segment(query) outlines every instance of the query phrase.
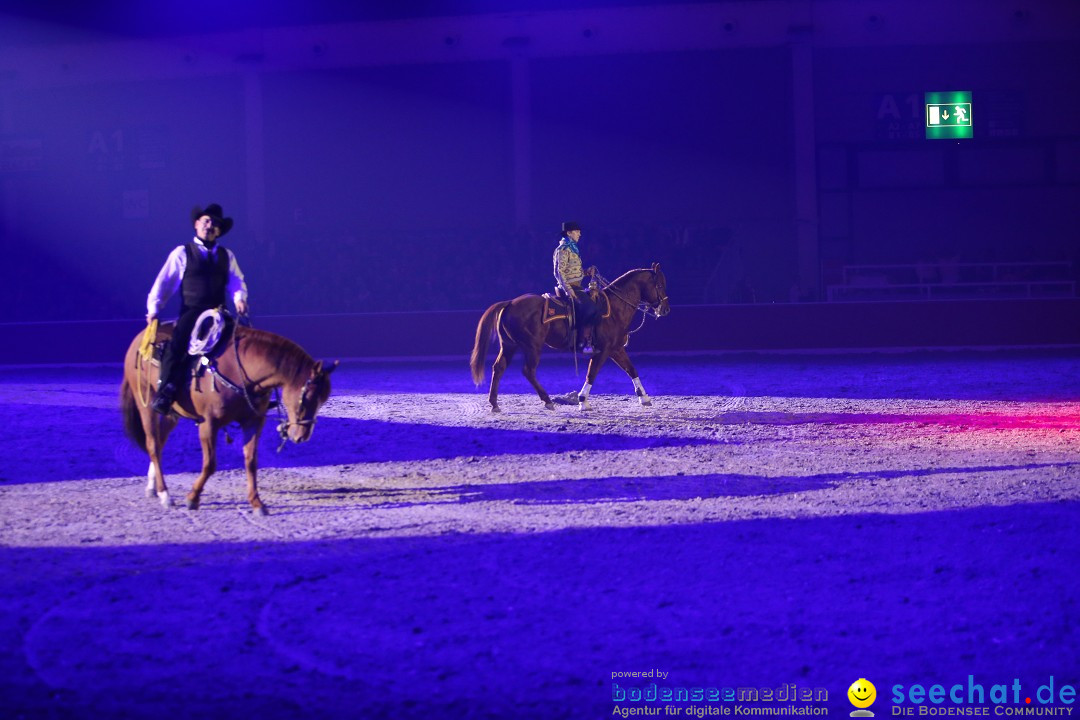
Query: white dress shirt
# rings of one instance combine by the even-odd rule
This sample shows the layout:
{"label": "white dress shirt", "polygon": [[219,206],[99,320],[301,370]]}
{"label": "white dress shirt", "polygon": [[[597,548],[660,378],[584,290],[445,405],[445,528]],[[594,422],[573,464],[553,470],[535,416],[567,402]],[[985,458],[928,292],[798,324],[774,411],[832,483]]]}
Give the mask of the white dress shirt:
{"label": "white dress shirt", "polygon": [[[176,247],[168,256],[151,289],[147,299],[147,316],[156,316],[180,286],[186,269],[187,258],[184,245]],[[229,260],[226,290],[232,296],[234,304],[247,303],[247,290],[245,280],[232,251],[216,245],[217,252],[225,251],[228,255]],[[193,242],[205,259],[211,250],[196,236]]]}

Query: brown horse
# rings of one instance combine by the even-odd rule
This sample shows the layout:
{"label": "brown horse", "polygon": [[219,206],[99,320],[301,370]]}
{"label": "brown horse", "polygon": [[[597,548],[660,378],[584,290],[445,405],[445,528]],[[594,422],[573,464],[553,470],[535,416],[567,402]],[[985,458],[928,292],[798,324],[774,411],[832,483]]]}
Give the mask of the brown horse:
{"label": "brown horse", "polygon": [[[511,359],[519,348],[525,353],[523,373],[534,388],[547,409],[554,409],[554,403],[537,379],[536,372],[542,348],[545,344],[556,349],[569,349],[568,324],[558,312],[551,313],[551,304],[547,303],[549,317],[545,318],[545,297],[528,293],[509,301],[496,302],[484,312],[478,324],[470,364],[473,379],[478,387],[483,380],[485,356],[492,333],[498,332],[500,351],[493,365],[489,396],[492,412],[501,412],[497,399],[499,382]],[[631,321],[638,311],[660,317],[670,313],[665,278],[657,262],[651,268],[628,271],[605,287],[600,303],[603,316],[593,337],[594,352],[589,362],[585,384],[576,397],[581,410],[589,410],[588,395],[601,367],[610,358],[630,376],[642,405],[651,405],[651,400],[645,391],[625,349],[629,337]]]}
{"label": "brown horse", "polygon": [[[216,444],[219,430],[233,422],[239,424],[244,439],[243,453],[247,479],[247,495],[254,512],[265,515],[267,511],[258,495],[256,476],[258,443],[275,388],[281,388],[281,401],[288,419],[277,428],[283,437],[298,443],[308,440],[312,434],[316,414],[330,394],[329,375],[337,365],[337,361],[327,368],[314,360],[296,343],[269,332],[238,326],[226,350],[216,361],[217,376],[207,370],[179,392],[170,415],[160,415],[151,409],[158,378],[158,367],[145,359],[139,351],[144,333],[135,336],[126,354],[121,392],[121,405],[126,431],[136,445],[146,450],[150,459],[146,497],[157,496],[164,508],[171,505],[161,466],[162,449],[169,434],[178,422],[176,415],[197,421],[203,457],[202,469],[186,499],[187,508],[197,510],[203,488],[216,467]],[[169,324],[159,330],[157,340],[172,336]]]}

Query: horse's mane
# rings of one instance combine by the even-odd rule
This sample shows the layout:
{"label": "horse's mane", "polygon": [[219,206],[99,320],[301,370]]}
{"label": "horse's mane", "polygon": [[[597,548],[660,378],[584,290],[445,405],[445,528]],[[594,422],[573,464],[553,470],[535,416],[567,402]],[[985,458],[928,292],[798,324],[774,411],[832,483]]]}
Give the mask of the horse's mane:
{"label": "horse's mane", "polygon": [[271,332],[248,327],[238,328],[241,339],[260,350],[273,361],[283,376],[294,379],[302,373],[306,375],[315,362],[298,344],[289,339]]}
{"label": "horse's mane", "polygon": [[610,285],[621,285],[623,280],[632,275],[643,272],[652,272],[652,270],[648,268],[638,268],[636,269],[632,269],[625,272],[614,280],[610,282]]}

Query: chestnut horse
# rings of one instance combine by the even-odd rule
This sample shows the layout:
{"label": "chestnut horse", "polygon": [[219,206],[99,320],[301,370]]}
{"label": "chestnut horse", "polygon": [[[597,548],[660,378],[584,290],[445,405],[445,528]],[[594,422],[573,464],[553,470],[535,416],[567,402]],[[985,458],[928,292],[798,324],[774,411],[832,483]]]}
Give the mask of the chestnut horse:
{"label": "chestnut horse", "polygon": [[[328,367],[314,360],[296,343],[275,334],[237,325],[225,351],[216,361],[216,374],[206,371],[178,392],[171,415],[160,415],[151,409],[160,370],[139,353],[145,330],[134,338],[126,354],[121,392],[121,406],[126,432],[150,457],[146,495],[151,498],[157,496],[164,508],[171,505],[161,466],[162,448],[178,421],[177,415],[197,421],[203,458],[202,469],[186,498],[187,509],[198,509],[202,489],[216,468],[216,447],[219,430],[231,423],[239,424],[244,439],[243,453],[247,479],[247,495],[254,512],[265,515],[267,511],[258,494],[256,477],[258,443],[274,389],[281,388],[281,401],[287,418],[278,428],[283,438],[299,443],[308,440],[312,434],[316,414],[330,394],[329,376],[338,362]],[[158,341],[171,335],[172,325],[164,325],[158,332]]]}
{"label": "chestnut horse", "polygon": [[[547,409],[554,409],[554,402],[537,380],[536,373],[542,347],[546,345],[558,349],[569,349],[567,324],[566,320],[544,321],[545,298],[539,295],[526,294],[509,301],[496,302],[484,312],[478,324],[470,364],[473,379],[478,387],[483,380],[486,351],[493,332],[498,334],[500,350],[493,365],[489,397],[492,412],[501,412],[497,399],[499,381],[514,354],[520,349],[525,357],[523,373],[536,391]],[[629,336],[631,322],[638,311],[651,314],[658,318],[670,313],[665,278],[657,262],[651,268],[628,271],[602,289],[607,299],[601,298],[600,307],[604,315],[594,333],[593,344],[594,352],[589,362],[585,384],[576,397],[581,410],[589,410],[588,397],[599,370],[609,358],[626,372],[642,405],[651,405],[651,400],[645,391],[625,349]]]}

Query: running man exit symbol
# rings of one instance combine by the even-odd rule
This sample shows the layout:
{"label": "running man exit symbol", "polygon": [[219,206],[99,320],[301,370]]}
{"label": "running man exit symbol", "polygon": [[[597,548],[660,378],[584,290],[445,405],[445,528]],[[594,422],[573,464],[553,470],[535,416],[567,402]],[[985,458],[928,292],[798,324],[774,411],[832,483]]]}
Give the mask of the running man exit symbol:
{"label": "running man exit symbol", "polygon": [[927,105],[927,127],[944,125],[961,126],[970,126],[970,102],[961,104],[931,104]]}
{"label": "running man exit symbol", "polygon": [[972,100],[970,92],[927,92],[925,96],[926,118],[926,139],[959,138],[972,138]]}

